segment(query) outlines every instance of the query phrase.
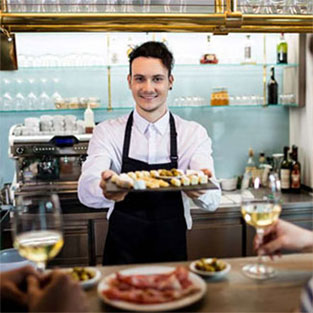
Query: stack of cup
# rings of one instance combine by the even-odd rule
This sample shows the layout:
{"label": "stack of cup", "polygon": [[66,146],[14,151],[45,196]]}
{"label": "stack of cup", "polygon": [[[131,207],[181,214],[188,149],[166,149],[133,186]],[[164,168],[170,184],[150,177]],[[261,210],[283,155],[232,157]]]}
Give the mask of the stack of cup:
{"label": "stack of cup", "polygon": [[23,135],[37,135],[40,131],[40,121],[38,118],[30,117],[29,118],[25,118],[24,121]]}
{"label": "stack of cup", "polygon": [[43,135],[46,134],[51,134],[49,133],[53,132],[53,117],[49,115],[42,115],[40,118],[40,129]]}
{"label": "stack of cup", "polygon": [[71,134],[75,132],[77,128],[76,121],[77,120],[76,116],[72,115],[67,115],[63,117],[65,118],[64,119],[65,133],[67,134]]}
{"label": "stack of cup", "polygon": [[65,127],[65,123],[64,116],[60,115],[54,115],[53,118],[53,122],[54,132],[57,134],[64,134]]}

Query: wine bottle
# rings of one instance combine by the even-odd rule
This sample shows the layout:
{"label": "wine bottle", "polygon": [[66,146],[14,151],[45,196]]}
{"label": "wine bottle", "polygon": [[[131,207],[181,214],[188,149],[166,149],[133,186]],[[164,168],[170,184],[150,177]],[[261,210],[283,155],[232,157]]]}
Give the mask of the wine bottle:
{"label": "wine bottle", "polygon": [[249,157],[245,167],[245,171],[246,173],[251,172],[251,173],[256,170],[256,163],[254,159],[254,152],[252,148],[249,148],[249,154],[248,152]]}
{"label": "wine bottle", "polygon": [[291,169],[291,165],[292,165],[288,158],[288,154],[289,148],[290,147],[286,146],[284,148],[284,158],[281,165],[280,171],[281,187],[281,191],[284,192],[288,192],[290,191],[290,187]]}
{"label": "wine bottle", "polygon": [[263,152],[262,151],[259,155],[259,166],[257,167],[262,168],[264,168],[264,166],[266,163],[265,153]]}
{"label": "wine bottle", "polygon": [[277,64],[286,64],[288,63],[287,59],[288,49],[288,45],[284,37],[284,35],[285,34],[281,33],[280,40],[278,44],[277,45]]}
{"label": "wine bottle", "polygon": [[246,39],[244,47],[244,63],[251,63],[252,58],[251,54],[252,52],[251,44],[250,35],[246,35]]}
{"label": "wine bottle", "polygon": [[291,179],[290,188],[291,192],[300,192],[301,186],[301,165],[299,161],[298,160],[298,147],[294,145],[292,147],[292,156],[291,175]]}
{"label": "wine bottle", "polygon": [[268,85],[268,104],[278,104],[278,84],[275,79],[275,71],[274,67],[271,67],[271,74],[270,79]]}

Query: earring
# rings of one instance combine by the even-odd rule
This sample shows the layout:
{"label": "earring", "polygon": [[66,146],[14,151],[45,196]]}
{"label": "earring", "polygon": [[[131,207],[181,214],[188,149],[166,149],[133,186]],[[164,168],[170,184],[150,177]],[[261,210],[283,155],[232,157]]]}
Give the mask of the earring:
{"label": "earring", "polygon": [[171,90],[172,90],[172,86],[168,89]]}

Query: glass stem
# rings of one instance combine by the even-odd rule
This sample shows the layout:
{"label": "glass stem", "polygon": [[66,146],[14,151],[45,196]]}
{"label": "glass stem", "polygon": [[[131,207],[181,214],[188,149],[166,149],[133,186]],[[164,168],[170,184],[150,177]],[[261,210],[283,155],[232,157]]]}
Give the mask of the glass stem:
{"label": "glass stem", "polygon": [[45,271],[46,266],[45,262],[38,262],[36,263],[37,271],[40,273],[44,273]]}
{"label": "glass stem", "polygon": [[[262,228],[257,228],[256,231],[257,235],[259,239],[259,242],[262,243],[263,241],[264,233],[264,229]],[[261,267],[263,262],[263,258],[261,254],[258,251],[258,265],[259,269]]]}

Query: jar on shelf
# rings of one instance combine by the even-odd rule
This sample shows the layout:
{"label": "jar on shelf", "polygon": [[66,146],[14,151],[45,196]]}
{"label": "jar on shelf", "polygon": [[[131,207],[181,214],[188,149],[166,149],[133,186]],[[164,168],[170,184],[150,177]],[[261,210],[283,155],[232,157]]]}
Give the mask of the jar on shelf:
{"label": "jar on shelf", "polygon": [[226,88],[214,88],[212,93],[211,96],[211,105],[214,106],[218,106],[229,105],[229,97],[228,92]]}

